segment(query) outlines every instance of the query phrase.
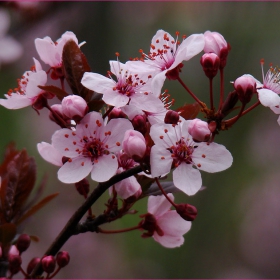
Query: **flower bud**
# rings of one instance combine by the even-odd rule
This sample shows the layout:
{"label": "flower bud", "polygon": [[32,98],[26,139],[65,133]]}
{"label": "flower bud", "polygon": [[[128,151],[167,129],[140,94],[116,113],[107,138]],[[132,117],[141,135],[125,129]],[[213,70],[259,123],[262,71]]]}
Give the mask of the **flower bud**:
{"label": "flower bud", "polygon": [[176,206],[176,210],[179,215],[184,219],[188,221],[192,221],[196,218],[197,214],[197,210],[196,207],[189,204],[177,204]]}
{"label": "flower bud", "polygon": [[232,111],[232,110],[235,106],[238,101],[238,95],[236,91],[232,91],[234,92],[229,93],[226,99],[223,104],[221,109],[221,113],[222,117],[224,117]]}
{"label": "flower bud", "polygon": [[69,264],[70,258],[69,253],[65,251],[61,251],[57,254],[56,259],[56,261],[58,265],[60,268],[64,267]]}
{"label": "flower bud", "polygon": [[43,270],[48,273],[52,273],[55,269],[55,265],[56,265],[55,259],[54,257],[50,255],[51,256],[47,256],[43,257],[41,261]]}
{"label": "flower bud", "polygon": [[207,53],[215,53],[220,59],[220,69],[224,68],[225,67],[228,53],[230,50],[230,45],[229,45],[221,34],[217,32],[213,32],[207,31],[204,34],[205,41],[204,52]]}
{"label": "flower bud", "polygon": [[256,82],[252,77],[247,75],[243,75],[235,80],[234,85],[234,87],[238,95],[239,100],[244,104],[249,103],[254,93],[256,93]]}
{"label": "flower bud", "polygon": [[146,121],[146,115],[139,115],[135,116],[132,120],[132,124],[134,128],[134,129],[138,131],[144,135],[145,135],[147,130]]}
{"label": "flower bud", "polygon": [[29,263],[27,267],[27,274],[31,275],[29,274],[31,274],[33,270],[41,260],[39,259],[41,258],[35,257],[29,262]]}
{"label": "flower bud", "polygon": [[80,181],[75,183],[76,190],[77,190],[79,194],[85,196],[83,197],[87,197],[88,193],[89,193],[90,187],[89,181],[85,178]]}
{"label": "flower bud", "polygon": [[9,254],[8,260],[9,262],[9,269],[12,274],[15,274],[19,272],[20,271],[21,263],[22,265],[22,260],[20,255],[17,255]]}
{"label": "flower bud", "polygon": [[29,248],[31,240],[29,236],[30,235],[25,234],[21,234],[18,239],[16,245],[17,248],[20,253],[21,253],[25,251]]}
{"label": "flower bud", "polygon": [[165,116],[164,121],[167,124],[177,124],[179,120],[179,113],[175,111],[171,110],[168,110]]}
{"label": "flower bud", "polygon": [[88,107],[86,101],[81,97],[77,95],[70,95],[68,96],[63,98],[61,105],[62,105],[62,111],[65,116],[76,121],[80,121],[85,115],[88,111]]}
{"label": "flower bud", "polygon": [[211,133],[210,129],[209,131],[208,123],[199,119],[195,119],[191,120],[189,125],[188,127],[188,131],[195,141],[200,142],[206,142],[210,139]]}
{"label": "flower bud", "polygon": [[133,130],[129,130],[125,132],[123,142],[123,149],[124,151],[127,155],[135,160],[139,160],[142,159],[145,154],[146,150],[146,142],[144,137],[140,132]]}
{"label": "flower bud", "polygon": [[112,119],[121,118],[125,118],[127,117],[125,113],[123,113],[123,111],[119,108],[114,107],[110,113],[108,115],[108,121]]}
{"label": "flower bud", "polygon": [[205,53],[201,58],[200,62],[203,68],[205,74],[209,79],[213,79],[216,75],[219,69],[220,63],[220,59],[217,54],[213,53]]}

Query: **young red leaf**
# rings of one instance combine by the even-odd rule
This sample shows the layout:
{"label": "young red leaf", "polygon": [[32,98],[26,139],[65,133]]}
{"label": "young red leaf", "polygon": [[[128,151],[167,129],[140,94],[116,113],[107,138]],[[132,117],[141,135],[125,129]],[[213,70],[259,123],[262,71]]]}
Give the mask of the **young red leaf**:
{"label": "young red leaf", "polygon": [[50,92],[56,95],[59,100],[62,100],[64,97],[68,96],[68,93],[67,93],[63,90],[58,87],[51,85],[49,86],[37,86],[41,89],[47,92]]}
{"label": "young red leaf", "polygon": [[186,104],[181,107],[177,108],[176,110],[184,119],[189,120],[196,118],[199,112],[200,112],[200,108],[201,108],[199,104],[198,103],[195,103],[191,104]]}
{"label": "young red leaf", "polygon": [[15,224],[11,223],[5,223],[1,225],[0,226],[0,243],[3,245],[9,244],[12,241],[16,234],[16,228]]}

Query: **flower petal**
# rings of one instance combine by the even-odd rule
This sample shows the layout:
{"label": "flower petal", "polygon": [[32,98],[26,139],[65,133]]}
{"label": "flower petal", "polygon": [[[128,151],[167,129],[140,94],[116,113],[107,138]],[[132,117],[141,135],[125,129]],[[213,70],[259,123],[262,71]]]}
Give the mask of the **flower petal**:
{"label": "flower petal", "polygon": [[173,181],[175,186],[182,191],[188,195],[193,195],[201,188],[202,184],[202,179],[199,170],[193,168],[191,164],[181,163],[173,172]]}
{"label": "flower petal", "polygon": [[37,148],[39,153],[42,157],[42,158],[48,162],[57,166],[62,166],[62,159],[63,155],[50,144],[45,142],[42,142],[37,144]]}
{"label": "flower petal", "polygon": [[222,171],[228,168],[232,165],[233,159],[233,158],[230,152],[222,145],[216,143],[212,143],[208,144],[204,142],[203,142],[201,143],[200,143],[198,148],[194,150],[192,158],[198,169],[209,172],[217,172]]}
{"label": "flower petal", "polygon": [[115,155],[111,154],[105,155],[107,154],[104,154],[98,158],[98,162],[93,164],[91,174],[92,181],[93,180],[97,182],[103,182],[109,180],[114,174],[115,176],[118,167],[118,163],[117,158]]}
{"label": "flower petal", "polygon": [[[170,202],[166,199],[164,195],[159,195],[157,196],[149,196],[148,203],[148,212],[156,217],[158,217],[164,214],[168,211],[170,210],[171,206]],[[172,201],[174,201],[174,197],[173,194],[169,193],[168,196]]]}
{"label": "flower petal", "polygon": [[32,104],[32,100],[30,99],[25,95],[21,95],[16,93],[12,93],[12,95],[10,96],[6,94],[5,93],[5,97],[8,99],[0,99],[0,105],[1,105],[8,109],[18,109],[26,107]]}
{"label": "flower petal", "polygon": [[89,158],[78,157],[73,159],[72,159],[71,163],[70,161],[67,162],[59,169],[58,174],[58,178],[61,182],[66,183],[75,183],[80,181],[86,177],[90,172],[92,169],[92,163]]}
{"label": "flower petal", "polygon": [[113,90],[113,87],[117,84],[112,80],[102,75],[95,73],[85,72],[81,81],[82,85],[89,89],[97,92],[102,94],[108,90]]}
{"label": "flower petal", "polygon": [[280,98],[278,94],[277,94],[271,90],[267,89],[259,89],[258,92],[259,100],[263,106],[270,107],[279,106],[280,102]]}

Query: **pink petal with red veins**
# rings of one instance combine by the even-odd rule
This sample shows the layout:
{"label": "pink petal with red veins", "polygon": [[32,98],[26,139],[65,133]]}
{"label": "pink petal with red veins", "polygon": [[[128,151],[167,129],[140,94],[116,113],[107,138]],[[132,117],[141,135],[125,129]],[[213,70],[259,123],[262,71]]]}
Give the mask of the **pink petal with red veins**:
{"label": "pink petal with red veins", "polygon": [[115,155],[111,154],[106,155],[106,154],[101,155],[103,156],[98,157],[98,162],[93,164],[91,174],[92,181],[93,180],[97,182],[103,182],[109,180],[114,174],[115,176],[118,167],[118,163],[117,158]]}
{"label": "pink petal with red veins", "polygon": [[108,91],[109,90],[114,90],[112,89],[116,86],[116,82],[115,82],[111,79],[99,74],[95,73],[85,72],[81,81],[82,85],[89,89],[103,94],[103,93]]}
{"label": "pink petal with red veins", "polygon": [[201,188],[202,184],[202,179],[199,170],[193,168],[191,164],[187,164],[183,162],[173,171],[173,181],[175,186],[182,191],[188,195],[193,195]]}
{"label": "pink petal with red veins", "polygon": [[21,95],[16,93],[12,93],[12,95],[10,96],[6,94],[5,93],[5,97],[8,99],[0,99],[0,105],[1,105],[8,109],[18,109],[26,107],[31,105],[32,104],[32,100],[30,99],[25,95]]}
{"label": "pink petal with red veins", "polygon": [[82,157],[78,157],[71,160],[73,161],[69,162],[67,162],[59,169],[58,174],[58,178],[61,182],[66,183],[75,183],[80,181],[86,177],[90,172],[92,169],[92,163],[90,159]]}
{"label": "pink petal with red veins", "polygon": [[228,168],[232,165],[233,159],[233,158],[230,152],[222,145],[216,143],[212,143],[208,144],[204,142],[199,144],[199,147],[194,150],[193,154],[192,159],[194,163],[197,167],[199,169],[210,173],[222,171]]}
{"label": "pink petal with red veins", "polygon": [[57,166],[62,166],[62,159],[63,155],[50,144],[45,142],[40,142],[42,143],[38,143],[37,146],[38,151],[42,158],[48,162]]}
{"label": "pink petal with red veins", "polygon": [[63,156],[70,157],[70,158],[75,157],[79,155],[76,149],[80,149],[80,151],[83,147],[83,143],[80,142],[80,138],[74,131],[64,128],[66,129],[61,129],[55,132],[52,137],[52,144],[54,148],[60,152]]}
{"label": "pink petal with red veins", "polygon": [[[148,212],[156,217],[158,217],[164,214],[170,210],[171,206],[170,202],[168,201],[164,195],[160,195],[156,196],[149,196],[148,203]],[[173,202],[174,200],[174,198],[173,194],[169,193],[168,196]]]}

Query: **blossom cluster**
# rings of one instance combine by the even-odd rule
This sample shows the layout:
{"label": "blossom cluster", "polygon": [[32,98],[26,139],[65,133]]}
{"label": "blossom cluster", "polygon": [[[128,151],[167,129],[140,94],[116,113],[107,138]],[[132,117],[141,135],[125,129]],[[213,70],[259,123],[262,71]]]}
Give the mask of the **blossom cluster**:
{"label": "blossom cluster", "polygon": [[[152,237],[163,246],[171,248],[181,246],[184,241],[183,235],[190,230],[191,222],[195,219],[197,211],[194,206],[187,204],[175,204],[173,192],[180,191],[189,196],[195,195],[202,187],[201,171],[212,173],[224,171],[232,165],[233,157],[226,147],[214,141],[219,132],[229,129],[242,117],[260,104],[268,107],[277,114],[280,114],[280,99],[279,68],[271,66],[262,83],[248,73],[236,79],[233,84],[233,91],[226,96],[224,92],[224,71],[231,48],[222,35],[216,32],[206,31],[205,33],[182,36],[181,42],[177,31],[175,39],[165,30],[158,30],[151,41],[149,53],[140,50],[140,57],[121,63],[117,52],[117,59],[109,61],[110,70],[104,75],[92,72],[81,49],[84,43],[80,43],[73,32],[67,31],[55,42],[49,37],[35,39],[35,44],[38,55],[44,66],[34,57],[34,66],[19,79],[17,87],[8,91],[4,99],[0,99],[0,104],[9,109],[18,109],[30,106],[38,112],[45,107],[50,111],[49,118],[60,127],[54,132],[50,143],[42,142],[37,145],[38,151],[43,158],[50,163],[58,166],[58,179],[65,184],[75,184],[77,191],[87,197],[89,191],[87,177],[98,183],[106,182],[115,176],[139,166],[142,171],[111,185],[109,191],[111,197],[107,212],[114,211],[118,212],[117,218],[131,212],[131,208],[136,201],[149,195],[147,213],[140,216],[142,219],[135,228],[145,231],[142,237]],[[209,107],[195,95],[183,81],[180,76],[183,66],[196,55],[201,55],[200,62],[203,70],[209,81],[210,103]],[[163,87],[166,79],[178,81],[186,92],[194,99],[195,103],[183,105],[174,110],[176,102]],[[214,103],[212,81],[219,72],[221,83],[220,100],[217,108]],[[116,209],[113,202],[117,202],[119,197],[123,202],[122,207]],[[172,181],[165,185],[163,180],[172,172]],[[258,101],[250,107],[245,109],[255,95]],[[65,92],[65,80],[70,87],[73,93]],[[205,121],[196,117],[200,111],[204,115]],[[231,113],[239,109],[236,116],[226,119]],[[48,84],[56,81],[60,86]],[[97,232],[106,232],[98,227]],[[236,107],[238,100],[242,106]]]}

